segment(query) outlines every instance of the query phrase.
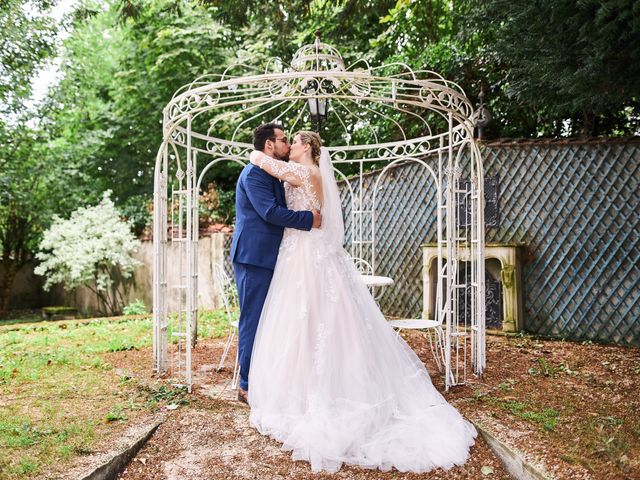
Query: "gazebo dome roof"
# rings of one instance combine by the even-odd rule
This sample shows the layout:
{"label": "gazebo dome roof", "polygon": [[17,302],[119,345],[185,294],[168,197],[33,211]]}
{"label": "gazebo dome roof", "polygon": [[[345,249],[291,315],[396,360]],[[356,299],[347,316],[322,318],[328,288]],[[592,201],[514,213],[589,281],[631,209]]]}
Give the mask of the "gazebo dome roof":
{"label": "gazebo dome roof", "polygon": [[294,55],[291,62],[291,67],[296,71],[346,71],[344,60],[338,50],[332,46],[320,41],[319,32],[316,32],[316,38],[314,43],[305,45],[299,48]]}

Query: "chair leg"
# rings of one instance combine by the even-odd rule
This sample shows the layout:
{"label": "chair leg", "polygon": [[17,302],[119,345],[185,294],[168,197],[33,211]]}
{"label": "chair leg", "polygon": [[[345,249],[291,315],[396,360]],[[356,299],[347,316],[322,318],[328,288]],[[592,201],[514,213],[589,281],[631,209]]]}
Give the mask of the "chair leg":
{"label": "chair leg", "polygon": [[240,371],[238,352],[236,352],[235,362],[232,380],[232,383],[231,388],[233,389],[237,389],[239,385],[239,381]]}
{"label": "chair leg", "polygon": [[439,353],[437,345],[438,341],[436,339],[436,344],[435,346],[432,337],[432,335],[435,333],[437,338],[437,330],[436,332],[432,332],[431,330],[428,330],[427,333],[429,340],[432,355],[436,363],[436,366],[439,373],[442,373],[442,365],[439,358]]}
{"label": "chair leg", "polygon": [[437,331],[437,337],[440,355],[440,358],[443,365],[444,365],[445,361],[444,348],[445,350],[444,333],[441,327],[438,327],[436,331]]}
{"label": "chair leg", "polygon": [[402,328],[394,328],[396,335],[396,339],[402,338],[401,337],[401,332]]}
{"label": "chair leg", "polygon": [[[438,329],[437,327],[438,338],[438,342],[440,346],[440,356],[443,367],[446,366],[445,355],[445,348],[444,333],[441,327],[439,327]],[[450,379],[453,385],[454,383],[455,385],[455,381],[454,377],[453,372],[450,372]]]}
{"label": "chair leg", "polygon": [[228,337],[224,347],[223,351],[219,364],[216,371],[220,371],[224,366],[224,361],[225,361],[229,351],[232,343],[235,337],[235,328],[231,328],[230,331],[231,330]]}

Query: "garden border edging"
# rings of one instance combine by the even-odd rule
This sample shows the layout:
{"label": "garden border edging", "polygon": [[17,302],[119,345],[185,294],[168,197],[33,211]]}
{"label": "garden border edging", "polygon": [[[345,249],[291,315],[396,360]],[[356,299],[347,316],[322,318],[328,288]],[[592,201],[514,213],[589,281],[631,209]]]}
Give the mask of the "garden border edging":
{"label": "garden border edging", "polygon": [[510,475],[516,480],[553,480],[553,477],[546,472],[542,468],[527,461],[519,451],[501,441],[479,422],[471,420],[474,425],[495,455],[496,455]]}
{"label": "garden border edging", "polygon": [[114,480],[135,456],[157,429],[164,421],[163,419],[153,423],[150,427],[131,444],[122,451],[114,455],[108,460],[97,467],[93,468],[92,471],[86,473],[80,476],[81,480]]}

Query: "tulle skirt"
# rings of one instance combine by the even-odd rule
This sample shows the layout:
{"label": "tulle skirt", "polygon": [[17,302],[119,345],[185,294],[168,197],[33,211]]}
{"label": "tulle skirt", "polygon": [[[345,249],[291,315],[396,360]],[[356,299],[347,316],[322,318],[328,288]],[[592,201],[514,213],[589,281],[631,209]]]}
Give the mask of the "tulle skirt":
{"label": "tulle skirt", "polygon": [[344,250],[329,247],[318,230],[308,232],[286,229],[270,289],[264,305],[253,349],[249,378],[250,423],[259,431],[283,443],[283,449],[292,451],[293,460],[308,460],[313,471],[338,471],[343,463],[384,470],[424,472],[437,468],[447,469],[465,462],[477,434],[473,426],[452,407],[433,386],[426,368],[413,351],[390,327],[360,277],[351,259]]}

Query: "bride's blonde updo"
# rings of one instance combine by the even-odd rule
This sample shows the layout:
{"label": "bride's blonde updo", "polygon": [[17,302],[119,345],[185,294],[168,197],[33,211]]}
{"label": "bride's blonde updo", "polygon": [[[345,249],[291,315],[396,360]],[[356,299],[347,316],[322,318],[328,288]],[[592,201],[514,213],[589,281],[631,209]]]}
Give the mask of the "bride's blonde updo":
{"label": "bride's blonde updo", "polygon": [[304,144],[307,144],[311,146],[311,153],[312,159],[315,165],[319,166],[321,150],[322,142],[321,138],[318,133],[311,131],[299,131],[294,135],[300,135],[301,142]]}

